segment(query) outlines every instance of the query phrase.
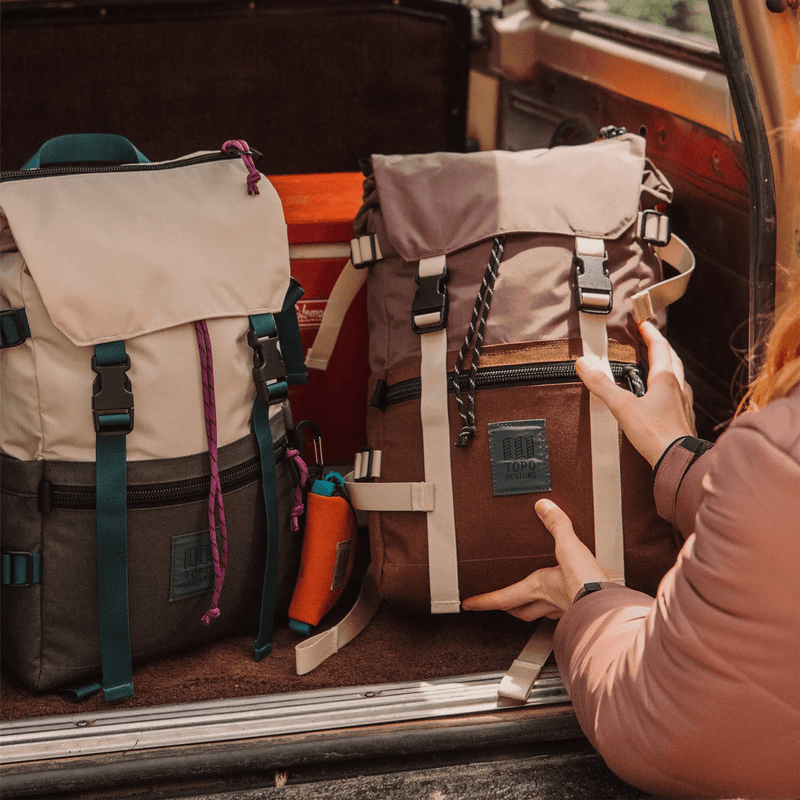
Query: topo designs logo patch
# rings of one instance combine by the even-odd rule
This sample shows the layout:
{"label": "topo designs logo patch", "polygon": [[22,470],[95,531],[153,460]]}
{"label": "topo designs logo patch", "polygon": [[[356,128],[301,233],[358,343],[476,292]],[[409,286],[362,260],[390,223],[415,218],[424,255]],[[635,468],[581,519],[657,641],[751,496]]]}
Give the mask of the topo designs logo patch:
{"label": "topo designs logo patch", "polygon": [[551,487],[545,420],[535,420],[489,423],[488,428],[490,458],[492,473],[494,495],[524,494],[550,491]]}
{"label": "topo designs logo patch", "polygon": [[[172,537],[172,549],[170,601],[178,600],[201,593],[212,587],[214,578],[213,555],[208,531],[200,531]],[[216,527],[215,532],[218,546],[221,546],[220,530]]]}

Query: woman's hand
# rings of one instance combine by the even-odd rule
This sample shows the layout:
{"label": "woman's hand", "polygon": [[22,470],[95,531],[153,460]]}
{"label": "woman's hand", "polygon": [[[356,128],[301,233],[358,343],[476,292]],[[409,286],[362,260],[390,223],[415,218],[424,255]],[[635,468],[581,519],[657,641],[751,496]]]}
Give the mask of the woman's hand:
{"label": "woman's hand", "polygon": [[556,504],[548,500],[539,500],[535,505],[536,512],[555,540],[555,553],[559,566],[537,570],[521,581],[503,589],[465,599],[462,604],[463,610],[504,610],[516,617],[529,621],[545,616],[556,619],[561,617],[566,609],[572,605],[573,599],[584,583],[607,581],[609,577],[586,546],[576,537],[570,519]]}
{"label": "woman's hand", "polygon": [[645,459],[654,467],[669,444],[682,436],[695,434],[695,429],[691,388],[685,383],[682,363],[667,341],[652,323],[645,321],[638,326],[648,348],[649,370],[647,391],[640,399],[616,384],[584,357],[577,359],[576,369],[580,378],[590,391],[605,402],[629,440]]}

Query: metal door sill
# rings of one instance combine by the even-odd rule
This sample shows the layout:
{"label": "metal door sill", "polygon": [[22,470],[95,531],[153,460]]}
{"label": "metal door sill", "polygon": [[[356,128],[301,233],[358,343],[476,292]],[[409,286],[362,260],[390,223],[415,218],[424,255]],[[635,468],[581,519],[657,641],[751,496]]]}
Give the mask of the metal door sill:
{"label": "metal door sill", "polygon": [[[0,764],[7,765],[46,760],[136,752],[169,748],[375,726],[392,723],[504,713],[503,705],[498,702],[497,689],[504,673],[494,672],[419,682],[397,683],[302,692],[53,717],[47,717],[5,722],[0,727]],[[567,703],[568,699],[555,667],[548,666],[537,681],[526,704],[510,706],[508,710]]]}

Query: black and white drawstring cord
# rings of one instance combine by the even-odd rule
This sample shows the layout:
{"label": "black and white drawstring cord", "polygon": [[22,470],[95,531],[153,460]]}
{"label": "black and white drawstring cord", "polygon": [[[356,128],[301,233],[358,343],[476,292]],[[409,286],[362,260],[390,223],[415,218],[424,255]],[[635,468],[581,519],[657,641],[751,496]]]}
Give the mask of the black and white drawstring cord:
{"label": "black and white drawstring cord", "polygon": [[[463,426],[455,446],[464,448],[476,433],[475,419],[475,404],[476,378],[486,323],[489,314],[494,287],[503,253],[505,241],[504,235],[494,239],[490,258],[479,289],[466,337],[459,351],[454,368],[455,394]],[[469,385],[467,405],[463,399],[460,380],[461,370],[474,335],[475,345],[468,380]]]}

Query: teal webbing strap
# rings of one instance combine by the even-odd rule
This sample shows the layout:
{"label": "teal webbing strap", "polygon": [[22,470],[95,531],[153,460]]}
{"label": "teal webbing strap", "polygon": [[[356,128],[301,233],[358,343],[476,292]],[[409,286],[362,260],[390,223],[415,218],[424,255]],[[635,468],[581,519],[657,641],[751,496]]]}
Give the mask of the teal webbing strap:
{"label": "teal webbing strap", "polygon": [[76,703],[82,701],[95,694],[103,688],[100,683],[93,682],[82,686],[72,687],[68,687],[56,690],[56,693],[63,699],[67,701]]}
{"label": "teal webbing strap", "polygon": [[23,344],[25,340],[31,336],[30,330],[25,309],[21,308],[19,309],[9,309],[0,311],[0,349],[4,349],[17,346]]}
{"label": "teal webbing strap", "polygon": [[1,580],[2,585],[20,587],[41,583],[41,553],[35,553],[12,551],[6,551],[1,554],[2,571]]}
{"label": "teal webbing strap", "polygon": [[295,304],[303,296],[304,292],[298,281],[292,278],[280,313],[274,315],[281,347],[281,351],[287,370],[287,379],[289,384],[298,385],[307,383],[307,376]]}
{"label": "teal webbing strap", "polygon": [[[96,530],[99,631],[104,699],[111,700],[132,696],[133,692],[128,600],[127,547],[126,468],[126,441],[124,427],[132,422],[132,411],[126,412],[114,408],[111,413],[95,412],[97,423],[96,450]],[[101,368],[105,366],[117,366],[127,361],[124,341],[96,345],[94,349],[96,365]],[[98,386],[94,395],[98,396]]]}
{"label": "teal webbing strap", "polygon": [[[276,466],[272,433],[269,418],[269,404],[256,399],[253,407],[252,418],[253,428],[258,442],[262,471],[262,489],[266,511],[267,527],[267,550],[262,595],[259,629],[254,645],[254,659],[258,662],[271,653],[276,600],[278,537],[277,495],[275,486]],[[259,338],[274,336],[278,331],[272,314],[250,316],[251,327]],[[267,385],[268,394],[279,397],[289,390],[285,381]]]}
{"label": "teal webbing strap", "polygon": [[93,162],[95,161],[121,163],[150,163],[148,159],[130,142],[124,137],[113,134],[69,134],[49,139],[21,168],[26,170],[57,163]]}

